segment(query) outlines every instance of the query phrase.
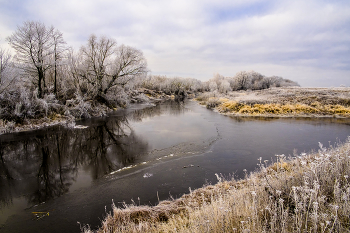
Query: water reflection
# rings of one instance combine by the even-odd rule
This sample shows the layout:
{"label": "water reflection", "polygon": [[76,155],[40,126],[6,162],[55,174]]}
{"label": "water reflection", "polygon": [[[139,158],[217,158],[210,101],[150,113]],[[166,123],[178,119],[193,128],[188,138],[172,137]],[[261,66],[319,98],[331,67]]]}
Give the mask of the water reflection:
{"label": "water reflection", "polygon": [[4,135],[0,137],[0,208],[11,205],[14,197],[25,196],[29,206],[44,202],[68,192],[71,185],[76,181],[79,172],[88,173],[92,180],[97,179],[111,172],[129,165],[140,162],[149,149],[147,141],[137,135],[130,125],[129,121],[141,121],[145,118],[160,115],[166,110],[170,114],[182,114],[185,110],[183,103],[171,102],[164,105],[159,105],[131,111],[120,111],[102,120],[97,119],[97,123],[93,120],[84,122],[84,124],[91,124],[89,128],[71,130],[60,127],[53,128],[49,130],[29,133],[22,133],[15,135]]}

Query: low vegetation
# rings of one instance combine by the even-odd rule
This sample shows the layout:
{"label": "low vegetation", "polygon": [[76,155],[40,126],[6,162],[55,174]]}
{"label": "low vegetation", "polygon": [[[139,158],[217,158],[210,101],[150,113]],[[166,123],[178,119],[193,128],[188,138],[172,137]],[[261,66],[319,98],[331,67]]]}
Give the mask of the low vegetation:
{"label": "low vegetation", "polygon": [[[244,180],[224,180],[217,174],[219,182],[215,185],[210,185],[183,195],[180,199],[160,202],[158,206],[151,207],[147,206],[127,205],[123,208],[113,207],[113,213],[108,214],[97,232],[233,232],[349,232],[350,226],[350,141],[345,142],[347,143],[325,149],[321,143],[318,153],[307,154],[303,153],[287,159],[284,155],[276,155],[276,162],[267,167],[268,161],[257,160],[260,165],[260,170],[247,175]],[[85,226],[84,233],[93,232]]]}
{"label": "low vegetation", "polygon": [[225,114],[243,115],[276,116],[317,116],[315,117],[326,116],[350,117],[350,88],[302,88],[298,87],[288,88],[272,88],[265,90],[245,92],[231,92],[225,95],[217,93],[206,93],[198,97],[197,100],[208,108],[214,108],[219,112]]}

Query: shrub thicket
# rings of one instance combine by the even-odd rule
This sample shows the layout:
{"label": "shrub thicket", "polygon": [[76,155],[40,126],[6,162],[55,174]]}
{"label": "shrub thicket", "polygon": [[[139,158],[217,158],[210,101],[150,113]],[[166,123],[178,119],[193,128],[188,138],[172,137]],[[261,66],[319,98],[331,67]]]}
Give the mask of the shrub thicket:
{"label": "shrub thicket", "polygon": [[249,90],[258,90],[267,89],[271,87],[282,87],[295,86],[299,86],[299,84],[293,81],[277,76],[267,77],[257,72],[253,71],[240,71],[233,77],[225,77],[217,73],[212,79],[205,83],[205,90],[213,92],[213,91],[217,91],[224,94],[230,91]]}

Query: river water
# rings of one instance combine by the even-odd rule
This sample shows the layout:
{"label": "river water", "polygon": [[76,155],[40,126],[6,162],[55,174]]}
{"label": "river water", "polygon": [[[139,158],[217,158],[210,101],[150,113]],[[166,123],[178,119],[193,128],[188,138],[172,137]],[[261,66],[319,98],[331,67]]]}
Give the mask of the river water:
{"label": "river water", "polygon": [[[344,142],[350,134],[350,121],[345,119],[324,118],[320,119],[303,118],[301,119],[291,118],[233,117],[222,116],[191,101],[182,102],[168,101],[155,106],[145,105],[135,105],[128,109],[117,111],[104,118],[96,118],[78,122],[78,127],[70,129],[60,126],[28,132],[0,135],[0,232],[80,232],[80,226],[88,224],[95,230],[101,223],[101,219],[111,210],[112,203],[118,206],[129,203],[156,205],[161,200],[178,197],[192,189],[199,188],[206,184],[213,184],[217,182],[216,173],[228,178],[233,177],[238,179],[244,176],[244,168],[249,172],[257,169],[257,158],[272,161],[276,154],[292,155],[318,150],[319,141],[326,146],[332,146],[339,142]],[[50,213],[39,219],[34,216],[33,212]]]}

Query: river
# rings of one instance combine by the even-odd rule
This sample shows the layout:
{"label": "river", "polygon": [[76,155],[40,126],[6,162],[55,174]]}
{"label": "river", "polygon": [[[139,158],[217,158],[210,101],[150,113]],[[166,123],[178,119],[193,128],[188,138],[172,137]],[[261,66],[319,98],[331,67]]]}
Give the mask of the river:
{"label": "river", "polygon": [[[178,197],[192,189],[199,188],[206,184],[215,184],[217,181],[215,173],[220,174],[224,177],[240,179],[244,176],[244,168],[249,172],[257,169],[258,158],[272,161],[276,154],[292,155],[318,150],[319,142],[328,147],[345,141],[350,134],[350,121],[346,119],[324,118],[274,118],[252,117],[233,117],[223,116],[205,108],[192,101],[179,102],[167,101],[154,106],[148,105],[133,105],[129,109],[116,111],[106,117],[86,120],[77,122],[78,127],[71,129],[59,126],[34,131],[0,135],[0,232],[80,232],[80,226],[88,224],[95,230],[101,223],[101,219],[111,210],[112,203],[120,207],[125,203],[156,205],[161,200]],[[50,213],[37,220],[32,212]]]}

